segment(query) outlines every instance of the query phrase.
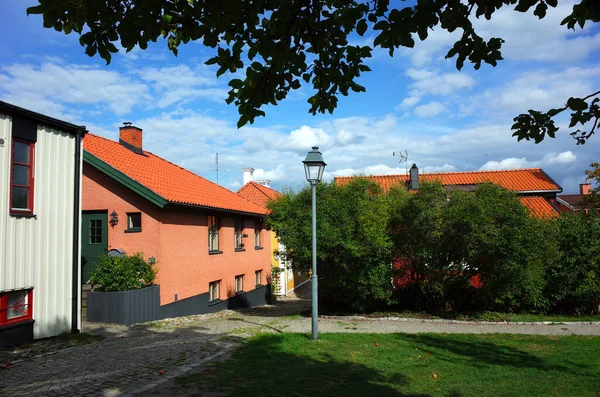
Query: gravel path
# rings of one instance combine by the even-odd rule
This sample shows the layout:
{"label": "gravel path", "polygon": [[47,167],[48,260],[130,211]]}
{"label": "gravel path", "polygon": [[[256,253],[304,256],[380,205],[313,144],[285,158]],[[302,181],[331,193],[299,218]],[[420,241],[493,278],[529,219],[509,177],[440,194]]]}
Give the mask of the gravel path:
{"label": "gravel path", "polygon": [[[276,306],[268,306],[237,311],[225,311],[215,314],[163,320],[129,327],[106,324],[84,324],[84,331],[105,336],[104,340],[87,345],[54,352],[40,351],[40,355],[35,356],[35,343],[31,351],[33,356],[14,362],[11,368],[0,369],[0,396],[94,396],[171,395],[172,378],[188,372],[201,370],[203,364],[228,353],[246,337],[265,332],[310,332],[311,319],[300,314],[306,315],[309,305],[308,301],[300,299],[282,302]],[[500,333],[546,335],[591,335],[600,336],[600,323],[522,324],[463,322],[444,320],[394,319],[366,319],[358,317],[325,317],[320,317],[319,326],[320,332],[381,333]]]}

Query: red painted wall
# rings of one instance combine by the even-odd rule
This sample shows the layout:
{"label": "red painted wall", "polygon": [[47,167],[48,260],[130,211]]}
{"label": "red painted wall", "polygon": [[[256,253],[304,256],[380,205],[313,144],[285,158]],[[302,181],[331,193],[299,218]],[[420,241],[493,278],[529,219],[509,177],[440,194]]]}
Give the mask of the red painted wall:
{"label": "red painted wall", "polygon": [[[161,305],[173,302],[176,293],[179,300],[208,292],[209,282],[221,280],[221,299],[227,299],[235,290],[235,275],[244,275],[244,291],[255,290],[255,270],[262,270],[262,285],[266,284],[266,278],[270,273],[270,259],[271,247],[267,229],[261,231],[262,250],[255,250],[253,243],[254,223],[252,217],[241,217],[244,221],[244,233],[249,236],[243,239],[245,251],[234,252],[234,216],[204,211],[177,209],[161,209],[89,165],[84,163],[83,172],[83,192],[82,207],[84,211],[93,210],[108,210],[109,215],[114,209],[119,214],[119,224],[113,228],[109,227],[108,234],[109,248],[122,248],[129,254],[142,251],[146,259],[152,256],[156,258],[158,271],[156,283],[161,285]],[[207,224],[209,215],[220,216],[221,223],[219,248],[222,254],[208,255],[208,231]],[[142,233],[125,233],[127,220],[126,212],[142,212]]]}

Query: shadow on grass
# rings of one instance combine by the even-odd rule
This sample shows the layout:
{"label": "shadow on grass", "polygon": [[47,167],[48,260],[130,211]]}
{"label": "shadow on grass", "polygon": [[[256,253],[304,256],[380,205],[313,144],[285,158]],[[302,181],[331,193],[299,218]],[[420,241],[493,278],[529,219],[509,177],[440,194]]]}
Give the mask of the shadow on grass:
{"label": "shadow on grass", "polygon": [[273,335],[269,334],[250,339],[238,350],[234,351],[232,360],[216,363],[200,372],[176,378],[175,383],[177,388],[199,393],[201,395],[215,393],[225,396],[279,396],[283,394],[293,396],[387,396],[398,397],[403,396],[424,397],[430,395],[419,393],[401,393],[398,388],[409,386],[409,379],[402,373],[391,371],[384,372],[354,361],[350,357],[343,359],[336,357],[328,351],[328,345],[322,341],[312,342],[309,336],[304,334]]}
{"label": "shadow on grass", "polygon": [[228,320],[226,321],[235,321],[242,322],[248,324],[260,326],[262,328],[267,328],[278,333],[283,333],[283,331],[270,325],[251,321],[241,318],[230,317],[226,319]]}
{"label": "shadow on grass", "polygon": [[562,365],[551,364],[534,355],[519,349],[495,342],[489,342],[477,337],[466,335],[430,334],[395,334],[397,338],[403,341],[408,341],[425,353],[433,354],[437,359],[452,362],[457,360],[456,356],[460,356],[460,360],[468,359],[472,366],[506,366],[516,368],[532,368],[545,371],[553,370],[562,371],[569,370]]}

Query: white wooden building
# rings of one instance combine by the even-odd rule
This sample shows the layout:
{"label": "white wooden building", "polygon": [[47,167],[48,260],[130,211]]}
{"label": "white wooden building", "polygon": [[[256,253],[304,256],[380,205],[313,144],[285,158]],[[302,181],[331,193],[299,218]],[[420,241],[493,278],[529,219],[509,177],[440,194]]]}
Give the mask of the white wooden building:
{"label": "white wooden building", "polygon": [[54,336],[64,332],[77,332],[80,328],[80,277],[79,228],[81,208],[81,180],[82,138],[86,132],[85,127],[78,126],[23,109],[0,101],[0,346],[16,345],[40,338]]}

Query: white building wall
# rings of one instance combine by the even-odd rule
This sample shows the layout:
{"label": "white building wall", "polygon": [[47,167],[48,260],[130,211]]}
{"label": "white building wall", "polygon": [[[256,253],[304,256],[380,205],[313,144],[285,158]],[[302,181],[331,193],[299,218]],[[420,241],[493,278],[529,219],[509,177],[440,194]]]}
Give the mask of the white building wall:
{"label": "white building wall", "polygon": [[12,123],[10,117],[0,113],[0,137],[6,141],[0,148],[0,291],[18,290],[33,287],[33,302],[34,338],[41,338],[56,335],[71,330],[72,302],[72,279],[73,227],[75,136],[38,125],[38,134],[35,146],[34,179],[34,218],[10,216],[9,209],[10,163],[12,143]]}

